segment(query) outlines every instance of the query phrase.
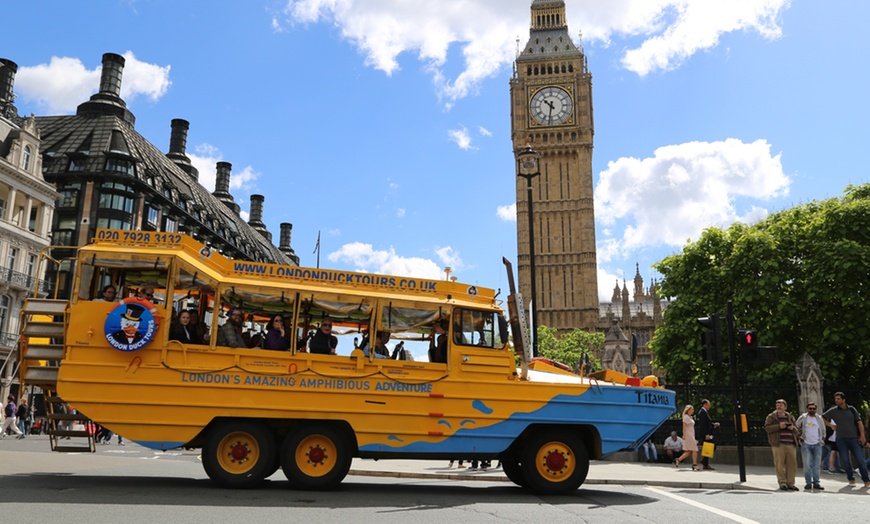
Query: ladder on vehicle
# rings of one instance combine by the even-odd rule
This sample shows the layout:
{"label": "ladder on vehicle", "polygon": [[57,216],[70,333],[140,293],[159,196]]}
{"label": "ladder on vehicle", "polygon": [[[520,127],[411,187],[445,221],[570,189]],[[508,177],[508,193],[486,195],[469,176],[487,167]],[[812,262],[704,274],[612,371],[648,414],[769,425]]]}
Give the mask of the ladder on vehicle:
{"label": "ladder on vehicle", "polygon": [[[68,412],[68,408],[62,399],[56,395],[59,366],[64,356],[64,346],[65,326],[68,320],[67,308],[69,303],[65,300],[38,298],[31,298],[26,300],[21,312],[19,347],[20,361],[20,380],[22,387],[26,384],[40,387],[43,392],[52,452],[96,452],[94,433],[90,430],[95,426],[85,415]],[[60,443],[62,439],[70,442]]]}

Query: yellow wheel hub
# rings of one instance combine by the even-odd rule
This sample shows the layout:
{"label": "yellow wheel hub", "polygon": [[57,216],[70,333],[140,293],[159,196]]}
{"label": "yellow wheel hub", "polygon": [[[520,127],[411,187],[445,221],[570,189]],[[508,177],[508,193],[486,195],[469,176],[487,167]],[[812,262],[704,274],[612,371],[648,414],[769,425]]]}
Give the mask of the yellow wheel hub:
{"label": "yellow wheel hub", "polygon": [[310,435],[302,440],[296,448],[295,458],[297,466],[302,473],[311,477],[319,477],[327,474],[335,467],[336,463],[337,449],[335,443],[330,439],[322,435]]}
{"label": "yellow wheel hub", "polygon": [[550,442],[542,445],[537,454],[536,467],[540,477],[555,482],[560,482],[570,477],[575,472],[576,464],[571,448],[560,442]]}
{"label": "yellow wheel hub", "polygon": [[218,462],[223,470],[235,474],[242,474],[247,472],[253,468],[259,461],[261,452],[259,444],[249,433],[243,432],[233,432],[226,435],[220,442],[218,449]]}

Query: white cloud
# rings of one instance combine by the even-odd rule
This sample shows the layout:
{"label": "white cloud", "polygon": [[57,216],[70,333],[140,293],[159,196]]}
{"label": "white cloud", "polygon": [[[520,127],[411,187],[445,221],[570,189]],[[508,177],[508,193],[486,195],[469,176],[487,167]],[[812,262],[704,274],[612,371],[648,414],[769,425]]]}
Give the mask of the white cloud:
{"label": "white cloud", "polygon": [[595,190],[596,220],[609,230],[624,231],[622,238],[600,238],[598,248],[599,262],[609,260],[624,252],[650,246],[682,246],[689,238],[697,238],[704,228],[711,226],[725,227],[738,220],[755,220],[767,214],[766,210],[754,207],[743,217],[739,216],[735,206],[736,198],[766,200],[787,194],[790,181],[783,171],[780,154],[773,155],[765,139],[746,144],[736,138],[718,142],[693,142],[662,147],[656,150],[653,157],[644,159],[622,158],[609,163],[607,169],[601,173]]}
{"label": "white cloud", "polygon": [[[222,152],[216,147],[209,144],[201,144],[194,147],[194,153],[186,152],[192,164],[199,172],[198,182],[212,193],[215,189],[216,177],[216,163],[223,161]],[[251,191],[255,186],[255,182],[261,175],[250,166],[246,166],[240,171],[233,169],[230,178],[230,191],[241,189]]]}
{"label": "white cloud", "polygon": [[478,132],[483,136],[490,137],[492,136],[492,132],[486,128],[482,126],[478,126]]}
{"label": "white cloud", "polygon": [[[406,0],[287,0],[284,10],[285,20],[273,20],[273,26],[327,22],[335,25],[343,38],[359,49],[365,57],[365,63],[390,75],[399,70],[398,56],[403,53],[414,53],[430,73],[439,96],[445,99],[448,107],[456,100],[477,92],[480,83],[510,65],[515,58],[517,37],[524,46],[529,34],[529,0],[441,0],[437,2],[410,2]],[[574,36],[581,30],[586,43],[605,47],[619,45],[625,47],[622,65],[642,76],[653,71],[672,69],[696,52],[714,47],[725,32],[754,31],[769,39],[778,38],[781,32],[777,18],[790,4],[790,0],[610,0],[606,2],[572,2],[567,6],[568,28]],[[455,78],[448,78],[445,69],[450,45],[460,47],[464,62],[462,70]]]}
{"label": "white cloud", "polygon": [[[23,100],[34,104],[43,111],[50,114],[63,114],[72,113],[78,105],[86,101],[99,90],[102,65],[92,70],[86,68],[79,58],[63,57],[52,57],[48,64],[20,67],[15,78],[15,91]],[[141,95],[152,101],[158,101],[167,91],[171,83],[169,79],[170,66],[160,66],[139,61],[131,51],[124,52],[125,64],[122,78],[121,97],[129,104]]]}
{"label": "white cloud", "polygon": [[467,129],[463,126],[461,129],[453,130],[448,130],[448,135],[449,141],[456,143],[461,150],[473,150],[478,149],[471,145],[471,138]]}
{"label": "white cloud", "polygon": [[442,268],[432,260],[418,257],[403,257],[398,255],[392,247],[388,250],[375,250],[372,245],[359,242],[354,242],[344,245],[336,251],[329,254],[327,258],[334,263],[341,262],[355,266],[355,270],[390,275],[399,275],[431,279],[438,279],[443,278]]}
{"label": "white cloud", "polygon": [[497,216],[501,219],[505,221],[512,222],[516,222],[517,218],[516,203],[514,203],[509,205],[499,206],[497,210]]}
{"label": "white cloud", "polygon": [[450,246],[436,248],[435,252],[443,264],[451,267],[454,272],[464,269],[465,266],[458,251],[456,251]]}
{"label": "white cloud", "polygon": [[405,217],[406,213],[406,209],[402,208],[398,208],[396,212],[396,216],[399,218],[401,218]]}
{"label": "white cloud", "polygon": [[710,49],[718,45],[720,36],[730,32],[752,30],[771,40],[781,37],[781,28],[778,24],[778,14],[789,5],[790,0],[684,0],[673,2],[672,8],[676,13],[675,20],[662,32],[646,40],[637,48],[627,51],[623,57],[622,63],[625,68],[642,76],[657,70],[668,70],[676,68],[687,58],[699,51]]}

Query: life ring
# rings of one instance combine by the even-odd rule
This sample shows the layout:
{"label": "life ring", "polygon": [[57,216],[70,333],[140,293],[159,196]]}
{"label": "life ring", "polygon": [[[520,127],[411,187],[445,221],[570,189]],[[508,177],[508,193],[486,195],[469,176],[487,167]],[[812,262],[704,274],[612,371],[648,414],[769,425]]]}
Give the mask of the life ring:
{"label": "life ring", "polygon": [[146,299],[142,299],[136,296],[131,296],[133,297],[128,297],[122,300],[121,303],[126,304],[136,304],[150,312],[154,319],[156,326],[160,326],[161,317],[157,315],[157,309],[155,305]]}

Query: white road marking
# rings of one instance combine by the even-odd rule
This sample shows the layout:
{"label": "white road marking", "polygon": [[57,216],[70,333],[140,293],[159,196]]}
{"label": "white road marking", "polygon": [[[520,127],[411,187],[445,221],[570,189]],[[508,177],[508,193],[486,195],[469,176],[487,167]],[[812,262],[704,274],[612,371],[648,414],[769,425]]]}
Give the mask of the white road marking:
{"label": "white road marking", "polygon": [[759,524],[757,521],[750,519],[722,510],[692,500],[678,495],[673,494],[657,488],[651,487],[646,487],[646,489],[686,504],[715,514],[743,524]]}

